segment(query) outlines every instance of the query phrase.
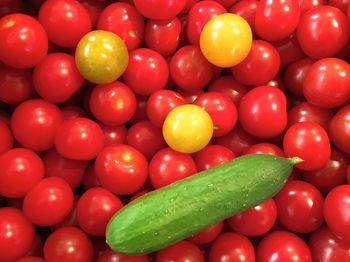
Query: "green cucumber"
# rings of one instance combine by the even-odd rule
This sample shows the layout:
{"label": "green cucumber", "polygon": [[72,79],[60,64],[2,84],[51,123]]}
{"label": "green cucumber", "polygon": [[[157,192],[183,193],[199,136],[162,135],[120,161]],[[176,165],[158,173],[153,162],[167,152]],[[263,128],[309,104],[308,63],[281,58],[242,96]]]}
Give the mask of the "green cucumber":
{"label": "green cucumber", "polygon": [[130,203],[116,213],[107,224],[106,237],[108,245],[115,251],[128,255],[138,255],[153,252],[193,235],[211,225],[249,208],[253,207],[272,197],[282,188],[291,172],[294,165],[302,161],[298,158],[289,159],[260,154],[253,154],[240,157],[216,167],[199,173],[147,194]]}

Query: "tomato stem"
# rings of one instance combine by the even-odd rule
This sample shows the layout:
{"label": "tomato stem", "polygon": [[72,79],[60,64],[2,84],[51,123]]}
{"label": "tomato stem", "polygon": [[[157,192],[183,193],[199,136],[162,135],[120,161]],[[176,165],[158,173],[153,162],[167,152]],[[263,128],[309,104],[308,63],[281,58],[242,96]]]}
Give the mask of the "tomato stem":
{"label": "tomato stem", "polygon": [[289,159],[292,164],[292,165],[296,165],[300,163],[304,162],[304,160],[298,157],[291,157],[293,158],[289,158]]}

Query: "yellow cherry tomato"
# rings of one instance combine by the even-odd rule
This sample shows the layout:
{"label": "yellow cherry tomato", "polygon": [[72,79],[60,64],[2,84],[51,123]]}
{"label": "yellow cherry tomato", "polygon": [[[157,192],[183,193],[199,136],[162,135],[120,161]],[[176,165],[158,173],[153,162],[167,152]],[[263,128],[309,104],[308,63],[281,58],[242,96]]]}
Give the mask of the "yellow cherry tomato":
{"label": "yellow cherry tomato", "polygon": [[207,22],[202,31],[200,37],[200,48],[203,54],[209,62],[219,67],[223,67],[225,68],[234,66],[240,63],[248,54],[252,45],[252,32],[248,22],[241,17],[234,14],[226,13],[217,16]]}
{"label": "yellow cherry tomato", "polygon": [[128,50],[123,40],[114,33],[102,30],[96,30],[88,33],[82,37],[77,46],[75,54],[76,65],[82,76],[87,80],[96,84],[105,84],[110,83],[118,79],[124,72],[128,64]]}
{"label": "yellow cherry tomato", "polygon": [[204,148],[209,142],[213,134],[213,123],[209,114],[202,108],[196,105],[187,104],[179,106],[170,111],[165,120],[163,126],[163,136],[167,144],[176,151],[184,153],[194,153]]}

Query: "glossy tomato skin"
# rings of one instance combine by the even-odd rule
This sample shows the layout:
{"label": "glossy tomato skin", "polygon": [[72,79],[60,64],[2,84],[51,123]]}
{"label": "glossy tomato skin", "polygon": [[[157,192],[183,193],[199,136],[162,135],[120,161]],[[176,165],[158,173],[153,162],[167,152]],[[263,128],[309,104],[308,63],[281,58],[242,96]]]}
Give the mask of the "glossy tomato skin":
{"label": "glossy tomato skin", "polygon": [[286,38],[294,32],[299,22],[300,16],[300,7],[298,1],[290,0],[285,1],[281,0],[276,0],[270,1],[266,0],[262,0],[258,4],[255,17],[255,29],[258,35],[262,38],[269,41],[277,41]]}
{"label": "glossy tomato skin", "polygon": [[327,195],[325,199],[324,206],[324,217],[327,224],[329,228],[334,234],[348,245],[349,245],[350,241],[350,204],[348,200],[350,196],[350,185],[341,185],[332,189]]}
{"label": "glossy tomato skin", "polygon": [[283,143],[284,151],[288,157],[297,156],[305,161],[295,166],[303,170],[316,170],[323,167],[329,159],[331,154],[331,149],[328,134],[319,124],[311,122],[305,122],[301,123],[297,123],[288,128],[283,138]]}
{"label": "glossy tomato skin", "polygon": [[205,244],[209,243],[213,241],[219,236],[222,231],[224,226],[224,222],[222,221],[220,222],[215,224],[205,229],[191,237],[188,240],[198,245]]}
{"label": "glossy tomato skin", "polygon": [[323,223],[323,205],[324,201],[322,196],[318,189],[311,184],[301,181],[289,181],[274,198],[276,202],[279,221],[287,228],[292,231],[298,233],[310,233],[317,229]]}
{"label": "glossy tomato skin", "polygon": [[198,171],[201,171],[209,169],[222,164],[231,160],[235,158],[235,154],[228,148],[224,146],[220,145],[214,145],[216,144],[212,145],[209,145],[200,151],[196,153],[195,157],[195,161]]}
{"label": "glossy tomato skin", "polygon": [[179,13],[180,13],[185,6],[186,2],[186,0],[181,0],[175,1],[169,0],[163,1],[165,0],[134,0],[134,4],[137,10],[145,17],[150,19],[161,20],[172,19]]}
{"label": "glossy tomato skin", "polygon": [[277,50],[280,56],[281,64],[281,68],[284,68],[291,63],[295,62],[305,57],[306,56],[302,50],[298,42],[295,34],[293,34],[289,36],[289,37],[279,41],[271,43],[273,44],[273,45]]}
{"label": "glossy tomato skin", "polygon": [[157,262],[178,261],[188,261],[205,262],[204,257],[199,248],[194,244],[186,240],[183,240],[179,242],[163,249],[157,252],[155,261]]}
{"label": "glossy tomato skin", "polygon": [[6,207],[2,207],[0,210],[0,256],[3,261],[15,261],[20,258],[26,255],[26,254],[30,249],[35,236],[34,226],[24,215],[20,210],[14,208]]}
{"label": "glossy tomato skin", "polygon": [[169,75],[169,70],[168,65],[164,57],[157,52],[153,50],[146,48],[139,48],[130,52],[129,57],[129,62],[126,70],[123,76],[125,83],[135,92],[140,95],[147,96],[151,95],[155,91],[165,88],[168,81]]}
{"label": "glossy tomato skin", "polygon": [[169,148],[165,148],[158,151],[153,157],[150,162],[149,169],[149,176],[153,187],[157,189],[194,174],[198,171],[195,163],[193,159],[190,154],[188,154],[177,152]]}
{"label": "glossy tomato skin", "polygon": [[301,11],[301,14],[303,14],[311,9],[315,7],[321,6],[326,4],[327,1],[325,0],[299,0],[300,7]]}
{"label": "glossy tomato skin", "polygon": [[236,14],[244,18],[249,24],[252,30],[253,36],[256,36],[255,25],[255,16],[259,1],[257,0],[244,0],[242,1],[236,1],[236,3],[230,8],[229,12]]}
{"label": "glossy tomato skin", "polygon": [[123,195],[135,193],[138,190],[144,185],[148,174],[148,163],[146,157],[138,150],[131,146],[123,144],[113,144],[102,149],[102,150],[98,155],[95,162],[95,169],[96,175],[102,186],[114,193],[119,195]]}
{"label": "glossy tomato skin", "polygon": [[45,260],[44,259],[40,257],[31,256],[29,257],[25,257],[18,260],[15,261],[17,262],[45,262]]}
{"label": "glossy tomato skin", "polygon": [[108,126],[101,124],[100,125],[104,134],[104,146],[107,146],[116,143],[121,143],[121,144],[125,143],[127,131],[125,125],[113,126]]}
{"label": "glossy tomato skin", "polygon": [[13,137],[10,129],[4,122],[0,121],[0,139],[1,137],[0,144],[0,155],[1,155],[9,150],[13,147]]}
{"label": "glossy tomato skin", "polygon": [[55,147],[59,154],[69,159],[78,160],[90,160],[96,157],[97,155],[103,147],[104,141],[104,135],[102,130],[100,126],[95,122],[87,118],[78,117],[80,118],[71,119],[63,122],[63,123],[59,128],[55,137]]}
{"label": "glossy tomato skin", "polygon": [[340,108],[337,112],[333,117],[330,124],[329,129],[329,135],[332,142],[339,149],[346,153],[350,153],[350,147],[348,141],[350,141],[350,130],[349,126],[350,120],[350,106],[348,105]]}
{"label": "glossy tomato skin", "polygon": [[54,143],[54,138],[58,128],[63,121],[60,109],[54,104],[41,99],[30,99],[32,100],[27,100],[17,106],[12,115],[11,122],[11,128],[14,136],[21,145],[29,149],[36,151],[41,151],[46,150],[52,147]]}
{"label": "glossy tomato skin", "polygon": [[[65,227],[57,230],[52,233],[45,242],[44,247],[44,257],[46,261],[58,262],[61,261],[67,261],[76,262],[80,261],[93,262],[93,247],[90,239],[82,230],[75,227]],[[74,250],[74,252],[71,251]]]}
{"label": "glossy tomato skin", "polygon": [[238,233],[227,232],[220,235],[213,243],[210,250],[209,255],[209,261],[214,262],[226,261],[253,262],[255,261],[255,255],[254,248],[252,244],[248,238]]}
{"label": "glossy tomato skin", "polygon": [[28,15],[16,13],[14,14],[10,14],[0,19],[0,37],[3,41],[0,41],[0,59],[6,64],[15,68],[29,68],[34,66],[40,62],[44,58],[48,51],[48,40],[46,32],[40,23],[34,18]]}
{"label": "glossy tomato skin", "polygon": [[33,187],[26,195],[24,199],[23,206],[23,211],[30,221],[37,225],[43,226],[47,226],[56,224],[62,221],[69,213],[73,207],[74,198],[72,190],[67,182],[61,178],[55,177],[49,177],[42,180]]}
{"label": "glossy tomato skin", "polygon": [[121,37],[124,41],[129,51],[136,49],[140,44],[144,36],[144,19],[136,9],[135,7],[129,4],[125,3],[113,3],[103,9],[103,10],[99,16],[97,28],[103,30],[109,31],[114,33]]}
{"label": "glossy tomato skin", "polygon": [[243,96],[239,108],[239,120],[243,128],[249,133],[257,137],[264,138],[270,138],[279,135],[285,128],[287,123],[286,100],[285,94],[278,88],[267,86],[260,86],[253,89]]}
{"label": "glossy tomato skin", "polygon": [[110,219],[119,209],[123,207],[123,203],[118,197],[114,195],[109,191],[101,187],[94,187],[86,191],[85,191],[79,199],[77,205],[76,214],[78,223],[81,228],[87,233],[94,236],[104,236],[107,224]]}
{"label": "glossy tomato skin", "polygon": [[124,262],[149,262],[150,260],[148,256],[149,255],[132,256],[128,256],[115,252],[109,248],[108,248],[98,257],[97,262],[109,262],[113,261]]}
{"label": "glossy tomato skin", "polygon": [[236,232],[243,235],[248,236],[259,236],[264,234],[268,232],[272,227],[275,223],[277,216],[277,208],[274,199],[270,199],[261,203],[261,204],[240,213],[229,218],[227,221],[232,229]]}
{"label": "glossy tomato skin", "polygon": [[104,2],[92,0],[80,0],[79,2],[82,4],[88,13],[90,17],[91,21],[92,29],[94,29],[97,27],[98,19],[100,15],[106,6],[106,3]]}
{"label": "glossy tomato skin", "polygon": [[308,247],[304,241],[296,235],[290,232],[286,231],[276,231],[271,233],[270,233],[261,240],[257,248],[256,254],[257,260],[262,262],[281,261],[296,261],[311,262],[312,260],[311,253]]}
{"label": "glossy tomato skin", "polygon": [[[311,9],[302,15],[296,31],[298,41],[304,53],[310,57],[317,58],[322,58],[334,56],[337,53],[345,46],[349,38],[349,25],[345,14],[340,10],[332,6],[322,5]],[[332,39],[332,41],[328,40]]]}
{"label": "glossy tomato skin", "polygon": [[89,103],[90,109],[93,115],[101,122],[106,125],[113,126],[121,125],[129,121],[136,111],[136,106],[137,101],[134,93],[128,86],[118,81],[109,84],[103,85],[99,85],[94,88],[90,96]]}
{"label": "glossy tomato skin", "polygon": [[80,2],[71,0],[49,0],[44,2],[39,11],[38,19],[45,29],[48,35],[49,40],[54,43],[60,46],[71,48],[76,46],[81,37],[82,37],[91,30],[92,26],[91,21],[89,14],[85,8]]}
{"label": "glossy tomato skin", "polygon": [[43,162],[39,156],[32,151],[27,149],[21,148],[15,148],[4,153],[0,155],[0,194],[6,197],[11,198],[20,198],[25,196],[31,189],[34,186],[44,177],[44,167]]}
{"label": "glossy tomato skin", "polygon": [[307,101],[317,106],[324,108],[333,108],[341,106],[350,99],[350,65],[346,62],[337,58],[325,58],[317,61],[308,70],[303,83],[303,93]]}

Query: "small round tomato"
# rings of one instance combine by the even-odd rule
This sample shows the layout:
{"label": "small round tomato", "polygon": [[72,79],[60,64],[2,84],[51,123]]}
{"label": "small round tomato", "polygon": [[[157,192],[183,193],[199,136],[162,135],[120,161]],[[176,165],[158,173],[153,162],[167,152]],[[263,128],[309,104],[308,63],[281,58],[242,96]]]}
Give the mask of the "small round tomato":
{"label": "small round tomato", "polygon": [[[98,20],[100,15],[106,6],[105,2],[98,1],[92,0],[79,0],[79,1],[84,7],[88,13],[90,17],[92,26],[92,29],[95,29],[97,26]],[[42,0],[38,0],[40,1]]]}
{"label": "small round tomato", "polygon": [[195,163],[191,155],[174,151],[170,148],[165,148],[158,151],[153,157],[150,162],[149,167],[149,174],[150,180],[154,188],[159,188],[170,184],[176,181],[192,175],[197,172],[197,168]]}
{"label": "small round tomato", "polygon": [[275,47],[279,54],[281,62],[281,68],[284,68],[291,63],[295,62],[305,57],[305,55],[300,46],[295,34],[291,34],[288,38],[272,43],[274,47]]}
{"label": "small round tomato", "polygon": [[301,13],[302,15],[306,12],[313,8],[318,6],[325,5],[327,1],[325,0],[298,0],[300,5]]}
{"label": "small round tomato", "polygon": [[87,190],[91,188],[101,186],[100,182],[99,181],[96,176],[94,165],[94,162],[90,164],[89,165],[86,169],[84,174],[82,183],[85,190]]}
{"label": "small round tomato", "polygon": [[40,62],[44,58],[48,51],[48,37],[42,25],[34,18],[28,15],[16,13],[14,14],[10,14],[0,19],[0,42],[0,60],[11,67],[20,68],[29,68],[34,66]]}
{"label": "small round tomato", "polygon": [[88,33],[81,38],[76,48],[75,55],[75,59],[77,67],[83,77],[89,81],[98,84],[108,84],[118,79],[125,71],[128,63],[128,50],[123,40],[114,33],[102,30],[96,30]]}
{"label": "small round tomato", "polygon": [[182,240],[182,241],[167,247],[157,252],[155,261],[157,262],[178,261],[205,262],[204,257],[202,253],[198,247],[194,244],[186,240]]}
{"label": "small round tomato", "polygon": [[229,11],[242,17],[248,22],[253,33],[253,36],[256,36],[255,27],[255,17],[257,8],[259,1],[257,0],[245,0],[241,1],[238,1],[231,7]]}
{"label": "small round tomato", "polygon": [[107,126],[102,124],[100,125],[104,134],[104,146],[107,146],[113,144],[121,144],[125,143],[126,139],[127,130],[125,126],[124,125],[114,126]]}
{"label": "small round tomato", "polygon": [[102,254],[98,257],[97,262],[113,262],[111,261],[120,262],[149,262],[150,260],[148,256],[149,255],[131,256],[127,256],[114,251],[109,248],[105,249]]}
{"label": "small round tomato", "polygon": [[76,214],[77,220],[80,227],[86,232],[91,235],[96,236],[104,236],[106,228],[108,222],[114,214],[116,212],[123,207],[122,201],[116,196],[109,191],[103,188],[99,187],[93,187],[82,194],[77,203]]}
{"label": "small round tomato", "polygon": [[332,119],[329,128],[329,135],[332,142],[335,146],[341,150],[346,153],[350,153],[350,143],[349,145],[350,137],[350,104],[339,109]]}
{"label": "small round tomato", "polygon": [[163,135],[166,142],[171,148],[177,151],[185,153],[193,153],[198,151],[205,147],[209,142],[213,134],[213,122],[209,114],[202,108],[196,105],[181,105],[170,111],[165,120],[163,126]]}
{"label": "small round tomato", "polygon": [[315,170],[320,168],[324,166],[330,158],[331,152],[330,142],[327,133],[319,124],[311,122],[304,122],[300,123],[297,123],[288,128],[283,138],[283,145],[285,153],[289,157],[293,157],[298,156],[305,161],[295,166],[304,170]]}
{"label": "small round tomato", "polygon": [[95,122],[87,118],[83,118],[79,117],[79,118],[72,119],[64,121],[57,131],[55,138],[55,147],[58,153],[67,158],[75,160],[90,160],[96,157],[97,155],[103,147],[104,143],[104,135],[102,130],[100,126]]}
{"label": "small round tomato", "polygon": [[93,261],[93,247],[91,241],[87,235],[81,230],[75,227],[64,227],[57,230],[50,234],[45,242],[44,247],[44,257],[46,261],[68,261],[72,262],[85,261]]}
{"label": "small round tomato", "polygon": [[255,262],[255,255],[254,248],[252,244],[249,239],[244,236],[240,234],[234,233],[228,232],[230,233],[224,233],[219,236],[213,243],[210,250],[209,257],[209,261],[214,262],[228,261],[247,262]]}
{"label": "small round tomato", "polygon": [[4,122],[0,121],[0,139],[1,137],[0,144],[0,155],[1,155],[9,150],[13,147],[13,137],[10,129]]}
{"label": "small round tomato", "polygon": [[286,126],[287,122],[287,116],[286,105],[287,103],[285,95],[280,89],[268,86],[262,86],[254,88],[243,96],[239,108],[239,120],[243,128],[252,135],[262,138],[272,138],[282,133]]}
{"label": "small round tomato", "polygon": [[242,155],[251,154],[267,154],[281,157],[285,157],[285,155],[282,149],[275,145],[270,143],[259,143],[250,146],[243,151],[242,154]]}
{"label": "small round tomato", "polygon": [[138,150],[131,146],[123,144],[113,144],[102,149],[102,150],[98,155],[95,162],[95,170],[97,179],[98,179],[103,187],[116,194],[125,195],[134,193],[140,189],[144,184],[147,178],[148,172],[148,163],[146,157]]}
{"label": "small round tomato", "polygon": [[46,261],[42,258],[41,257],[29,256],[30,257],[25,257],[18,260],[15,261],[17,262],[44,262]]}
{"label": "small round tomato", "polygon": [[[200,47],[203,54],[211,63],[219,67],[231,67],[236,65],[243,61],[248,55],[252,45],[252,32],[248,23],[241,17],[234,14],[227,13],[216,16],[206,23],[200,35]],[[232,30],[233,27],[236,30]]]}
{"label": "small round tomato", "polygon": [[186,2],[186,0],[175,0],[177,1],[169,0],[134,0],[134,4],[137,10],[145,17],[151,19],[160,20],[173,19],[176,15],[180,13],[185,6]]}
{"label": "small round tomato", "polygon": [[215,224],[205,229],[188,239],[189,240],[194,243],[200,245],[209,243],[213,241],[218,237],[222,230],[224,226],[224,222],[222,221],[220,222]]}
{"label": "small round tomato", "polygon": [[341,185],[332,189],[327,195],[325,199],[324,206],[324,217],[327,224],[330,230],[339,238],[348,244],[350,243],[350,204],[349,200],[350,196],[350,185]]}
{"label": "small round tomato", "polygon": [[61,111],[63,119],[66,120],[72,119],[80,117],[87,117],[87,115],[85,111],[80,107],[75,105],[70,105],[62,107],[61,106]]}
{"label": "small round tomato", "polygon": [[257,248],[256,255],[257,261],[261,262],[282,261],[296,261],[311,262],[312,260],[311,254],[309,249],[305,242],[300,238],[296,235],[290,232],[286,231],[276,231],[269,234],[261,240]]}
{"label": "small round tomato", "polygon": [[224,146],[220,145],[209,145],[195,154],[195,160],[198,171],[203,171],[222,164],[231,160],[235,158],[235,154],[228,148]]}

